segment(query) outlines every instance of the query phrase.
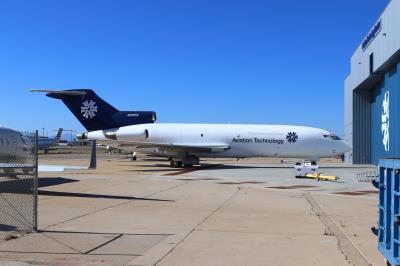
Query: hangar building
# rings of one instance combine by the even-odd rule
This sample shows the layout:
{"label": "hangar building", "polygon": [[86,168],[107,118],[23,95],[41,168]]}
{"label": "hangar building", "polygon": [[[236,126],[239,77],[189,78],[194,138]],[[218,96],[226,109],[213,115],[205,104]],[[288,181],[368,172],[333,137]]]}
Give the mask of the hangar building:
{"label": "hangar building", "polygon": [[360,164],[378,164],[380,158],[400,158],[400,0],[392,0],[385,9],[378,21],[374,24],[351,58],[351,72],[345,81],[345,139],[351,142],[353,146],[353,151],[346,154],[346,162]]}

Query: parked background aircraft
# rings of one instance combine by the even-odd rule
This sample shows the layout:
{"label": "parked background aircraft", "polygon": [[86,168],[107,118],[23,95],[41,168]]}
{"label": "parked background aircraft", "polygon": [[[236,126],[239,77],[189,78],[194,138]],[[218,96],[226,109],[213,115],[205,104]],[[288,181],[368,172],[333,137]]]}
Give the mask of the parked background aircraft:
{"label": "parked background aircraft", "polygon": [[[109,106],[102,100],[90,98],[93,92],[89,90],[70,90],[68,91],[47,91],[47,96],[63,100],[68,97],[70,104],[74,102],[73,106],[67,106],[72,110],[81,110],[80,114],[75,112],[84,126],[91,120],[91,128],[100,128],[101,130],[88,130],[89,132],[80,135],[81,139],[112,141],[134,146],[138,149],[144,149],[148,152],[151,151],[155,154],[168,157],[172,167],[191,166],[199,163],[201,157],[206,158],[243,158],[256,157],[301,158],[313,160],[318,160],[323,157],[330,157],[342,154],[351,148],[348,143],[329,131],[308,127],[281,125],[244,125],[222,124],[140,124],[120,126],[110,128],[101,128],[102,126],[92,124],[100,110],[103,116],[109,116],[107,109],[103,110],[101,106]],[[93,103],[89,109],[87,107],[87,102]],[[88,110],[93,114],[89,116],[85,115]],[[81,97],[84,92],[85,98]],[[97,101],[102,103],[97,105]]]}
{"label": "parked background aircraft", "polygon": [[5,127],[0,127],[0,165],[3,169],[6,166],[13,165],[21,163],[25,163],[27,156],[31,150],[32,146],[30,139],[24,136],[19,132],[15,130]]}
{"label": "parked background aircraft", "polygon": [[[49,138],[44,136],[40,136],[38,139],[38,150],[43,150],[45,154],[47,154],[50,148],[58,145],[60,142],[63,130],[64,129],[60,128],[57,133],[57,135],[53,138]],[[32,141],[30,142],[34,142],[34,136],[30,135],[28,136],[27,137]]]}

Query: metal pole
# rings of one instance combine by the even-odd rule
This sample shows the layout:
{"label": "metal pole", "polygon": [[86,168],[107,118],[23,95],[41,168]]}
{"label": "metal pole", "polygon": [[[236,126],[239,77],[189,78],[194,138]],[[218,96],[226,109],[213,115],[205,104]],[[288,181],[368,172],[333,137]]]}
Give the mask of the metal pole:
{"label": "metal pole", "polygon": [[35,131],[34,150],[34,159],[33,184],[33,232],[36,232],[38,229],[38,141],[39,135],[38,130]]}
{"label": "metal pole", "polygon": [[97,165],[97,161],[96,148],[96,140],[89,141],[91,142],[91,156],[90,160],[89,169],[96,169]]}

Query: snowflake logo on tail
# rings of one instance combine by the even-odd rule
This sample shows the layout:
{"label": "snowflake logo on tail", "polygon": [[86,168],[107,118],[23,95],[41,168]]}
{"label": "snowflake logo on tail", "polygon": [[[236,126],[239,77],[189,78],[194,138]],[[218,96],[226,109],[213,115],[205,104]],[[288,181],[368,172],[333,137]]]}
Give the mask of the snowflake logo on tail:
{"label": "snowflake logo on tail", "polygon": [[289,143],[293,143],[297,142],[298,138],[299,138],[296,132],[289,132],[286,136],[286,138]]}
{"label": "snowflake logo on tail", "polygon": [[90,100],[86,100],[86,101],[82,103],[81,110],[81,114],[87,119],[91,119],[95,117],[98,111],[98,107],[94,101]]}

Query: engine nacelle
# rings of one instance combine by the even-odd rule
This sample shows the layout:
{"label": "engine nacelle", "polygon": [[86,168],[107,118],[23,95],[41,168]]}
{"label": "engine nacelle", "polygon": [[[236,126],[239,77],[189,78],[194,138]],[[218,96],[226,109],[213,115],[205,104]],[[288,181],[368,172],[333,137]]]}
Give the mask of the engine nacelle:
{"label": "engine nacelle", "polygon": [[107,139],[123,141],[141,141],[145,140],[149,137],[149,133],[147,129],[142,129],[130,128],[128,129],[122,128],[117,131],[113,132],[109,132],[105,133],[105,135]]}
{"label": "engine nacelle", "polygon": [[93,140],[107,140],[106,135],[105,137],[105,132],[104,132],[101,130],[97,131],[88,132],[83,134],[82,135],[82,139]]}
{"label": "engine nacelle", "polygon": [[119,129],[113,130],[102,130],[89,132],[77,135],[78,139],[83,140],[106,140],[129,141],[140,141],[145,140],[149,137],[149,133],[147,129],[131,127],[124,127]]}

